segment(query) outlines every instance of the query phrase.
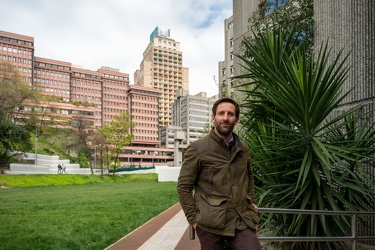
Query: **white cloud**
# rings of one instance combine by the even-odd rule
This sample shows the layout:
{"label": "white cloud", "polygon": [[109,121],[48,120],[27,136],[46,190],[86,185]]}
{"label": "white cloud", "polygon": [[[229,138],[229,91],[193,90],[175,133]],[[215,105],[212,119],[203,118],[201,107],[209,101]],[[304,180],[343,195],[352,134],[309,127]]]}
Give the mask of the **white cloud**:
{"label": "white cloud", "polygon": [[127,0],[53,0],[16,0],[10,1],[0,0],[2,8],[7,10],[0,15],[0,30],[35,37],[35,56],[70,62],[94,71],[103,66],[119,68],[121,72],[129,73],[131,82],[133,82],[133,72],[139,68],[144,52],[149,42],[149,36],[157,25],[163,30],[171,29],[171,37],[180,43],[184,61],[183,66],[189,68],[190,76],[190,93],[207,92],[209,96],[219,93],[212,76],[218,74],[218,62],[224,59],[224,19],[229,17],[232,13],[232,2],[225,0],[156,0],[133,1]]}

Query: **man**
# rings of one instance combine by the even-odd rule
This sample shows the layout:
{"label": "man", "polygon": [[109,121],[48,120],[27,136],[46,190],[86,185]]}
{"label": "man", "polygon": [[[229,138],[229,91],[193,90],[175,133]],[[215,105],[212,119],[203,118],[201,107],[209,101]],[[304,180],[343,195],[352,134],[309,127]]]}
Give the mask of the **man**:
{"label": "man", "polygon": [[247,145],[239,140],[238,136],[232,131],[238,122],[240,113],[239,106],[232,98],[222,98],[215,102],[212,109],[212,120],[214,127],[207,136],[192,143],[186,151],[178,180],[177,190],[179,195],[179,200],[189,224],[194,226],[201,245],[201,250],[212,249],[223,249],[226,241],[234,249],[260,249],[259,241],[255,232],[259,220],[255,198],[253,174],[250,164]]}

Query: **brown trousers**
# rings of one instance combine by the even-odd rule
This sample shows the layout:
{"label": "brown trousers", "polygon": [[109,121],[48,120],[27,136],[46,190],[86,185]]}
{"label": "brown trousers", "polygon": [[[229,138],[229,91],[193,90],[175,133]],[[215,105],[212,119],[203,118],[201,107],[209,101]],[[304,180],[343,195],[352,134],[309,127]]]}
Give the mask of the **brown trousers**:
{"label": "brown trousers", "polygon": [[248,228],[244,230],[236,230],[235,236],[224,236],[210,233],[202,229],[197,226],[196,231],[198,237],[201,245],[201,250],[221,250],[225,249],[226,242],[234,250],[261,250],[260,244],[258,238],[256,234],[252,229]]}

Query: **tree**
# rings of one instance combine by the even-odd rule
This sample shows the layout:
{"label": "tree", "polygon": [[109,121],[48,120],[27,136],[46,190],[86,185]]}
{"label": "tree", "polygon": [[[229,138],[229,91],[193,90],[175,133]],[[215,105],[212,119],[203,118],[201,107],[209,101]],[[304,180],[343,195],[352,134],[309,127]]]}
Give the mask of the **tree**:
{"label": "tree", "polygon": [[115,119],[111,121],[109,125],[105,124],[99,129],[99,133],[105,137],[106,143],[110,147],[108,147],[113,164],[112,163],[113,169],[113,175],[114,177],[120,161],[119,157],[123,150],[125,146],[130,145],[133,136],[130,131],[131,128],[135,126],[135,122],[131,121],[130,116],[126,110],[113,118]]}
{"label": "tree", "polygon": [[[266,207],[319,210],[352,211],[374,211],[375,191],[374,183],[365,168],[374,162],[375,144],[374,139],[375,133],[374,124],[363,123],[374,113],[359,114],[359,107],[347,111],[328,121],[330,114],[349,93],[342,92],[342,87],[348,75],[349,67],[345,66],[346,57],[339,53],[334,61],[330,64],[328,43],[323,46],[316,55],[306,53],[306,46],[298,41],[294,32],[281,29],[253,35],[256,46],[245,40],[247,56],[237,55],[243,63],[246,73],[237,77],[238,79],[247,80],[243,106],[242,131],[243,137],[250,147],[260,205]],[[271,214],[266,218],[265,228],[272,230],[274,234],[292,236],[344,236],[351,219],[334,216],[296,215],[275,216]],[[318,243],[293,243],[292,248],[301,249],[335,249],[334,243]]]}
{"label": "tree", "polygon": [[312,45],[314,35],[313,0],[278,0],[274,1],[268,0],[261,0],[258,6],[258,11],[255,11],[249,19],[249,22],[252,30],[256,33],[262,33],[274,29],[284,29],[290,31],[297,25],[299,31],[298,35],[302,37],[310,43],[308,46]]}
{"label": "tree", "polygon": [[95,134],[91,133],[93,126],[93,121],[88,120],[84,113],[78,113],[78,115],[71,119],[70,123],[72,129],[65,130],[64,133],[69,136],[70,140],[64,145],[69,151],[75,151],[80,156],[78,160],[81,165],[87,162],[81,163],[82,155],[84,155],[86,161],[89,160],[90,162],[89,166],[92,174],[94,173],[91,162],[92,162],[92,145],[97,143],[95,140]]}
{"label": "tree", "polygon": [[22,126],[15,123],[15,119],[23,109],[26,101],[34,98],[34,92],[25,82],[23,77],[19,72],[17,68],[8,63],[0,62],[0,159],[1,167],[8,167],[10,159],[14,156],[22,154],[32,148],[30,138],[30,133]]}
{"label": "tree", "polygon": [[20,73],[16,67],[8,63],[0,62],[0,108],[2,112],[2,116],[6,119],[13,120],[24,109],[25,101],[33,99],[35,97],[33,89],[28,86],[23,77]]}
{"label": "tree", "polygon": [[8,168],[9,166],[10,159],[14,156],[22,154],[26,152],[32,148],[30,137],[30,133],[23,127],[15,124],[9,119],[6,118],[2,111],[0,111],[0,168]]}
{"label": "tree", "polygon": [[[92,148],[94,152],[94,154],[95,166],[100,161],[101,176],[103,179],[103,152],[104,148],[108,149],[108,147],[106,144],[106,139],[101,133],[100,135],[99,131],[92,136],[91,145],[95,145]],[[90,167],[93,174],[92,165],[92,154],[90,154]],[[106,150],[105,158],[106,158],[108,164],[108,150]],[[99,152],[99,156],[98,158],[98,154]]]}

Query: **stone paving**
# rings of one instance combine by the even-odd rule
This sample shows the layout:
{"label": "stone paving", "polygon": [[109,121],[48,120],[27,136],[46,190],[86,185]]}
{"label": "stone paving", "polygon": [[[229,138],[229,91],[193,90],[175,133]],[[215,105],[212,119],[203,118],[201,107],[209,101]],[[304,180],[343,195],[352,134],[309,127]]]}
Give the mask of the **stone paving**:
{"label": "stone paving", "polygon": [[117,242],[106,248],[106,250],[133,250],[137,249],[142,250],[196,250],[200,249],[199,239],[198,241],[197,236],[195,240],[190,240],[189,235],[189,226],[179,203],[178,203],[162,213],[132,232],[125,236]]}

